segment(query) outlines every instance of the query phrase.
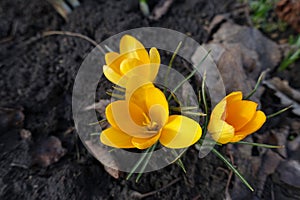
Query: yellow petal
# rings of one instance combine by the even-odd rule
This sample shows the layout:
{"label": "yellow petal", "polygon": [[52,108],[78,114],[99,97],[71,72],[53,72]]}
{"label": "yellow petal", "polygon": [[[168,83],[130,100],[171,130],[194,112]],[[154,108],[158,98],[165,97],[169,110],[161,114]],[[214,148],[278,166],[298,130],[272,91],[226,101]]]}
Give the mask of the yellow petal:
{"label": "yellow petal", "polygon": [[210,121],[215,120],[221,120],[219,119],[225,120],[225,114],[226,114],[225,112],[227,103],[225,99],[222,100],[216,105],[211,114]]}
{"label": "yellow petal", "polygon": [[149,81],[153,82],[155,80],[159,70],[160,64],[161,60],[160,62],[160,57],[159,53],[156,48],[151,48],[149,53],[150,55],[150,64],[149,73],[148,77]]}
{"label": "yellow petal", "polygon": [[[163,126],[166,122],[169,114],[168,103],[164,94],[160,89],[154,87],[153,84],[147,84],[144,86],[139,88],[133,93],[131,97],[131,101],[140,107],[146,113],[147,113],[149,117],[151,115],[151,120],[162,124]],[[151,114],[150,113],[152,109],[153,106],[153,110]]]}
{"label": "yellow petal", "polygon": [[152,47],[149,52],[150,59],[150,63],[153,63],[160,64],[161,60],[160,62],[160,55],[158,51],[155,47]]}
{"label": "yellow petal", "polygon": [[131,141],[134,146],[139,149],[145,149],[150,147],[157,142],[161,134],[159,133],[154,136],[150,138],[139,138],[133,137]]}
{"label": "yellow petal", "polygon": [[155,87],[151,82],[147,81],[143,78],[141,77],[135,76],[128,80],[128,82],[126,86],[126,100],[127,100],[131,101],[137,105],[141,108],[142,108],[145,113],[149,113],[151,106],[155,105],[157,104],[162,106],[166,112],[167,116],[169,114],[168,109],[168,103],[164,94],[161,90]]}
{"label": "yellow petal", "polygon": [[228,103],[231,103],[237,101],[242,100],[242,92],[240,91],[235,91],[237,92],[233,92],[226,96],[225,98]]}
{"label": "yellow petal", "polygon": [[106,78],[113,83],[119,85],[123,87],[125,87],[125,85],[124,84],[120,85],[121,75],[119,74],[111,68],[109,66],[105,65],[103,67],[103,72]]}
{"label": "yellow petal", "polygon": [[233,92],[228,95],[225,97],[216,105],[211,114],[211,119],[221,119],[225,120],[225,114],[226,106],[231,103],[241,100],[242,100],[242,93],[238,91],[239,92]]}
{"label": "yellow petal", "polygon": [[247,138],[247,135],[236,135],[229,141],[233,143],[243,140],[246,136]]}
{"label": "yellow petal", "polygon": [[110,53],[106,53],[105,56],[106,65],[110,67],[116,72],[120,74],[120,66],[121,62],[126,58],[115,52],[108,52]]}
{"label": "yellow petal", "polygon": [[226,109],[226,117],[225,121],[236,129],[234,130],[237,131],[248,123],[253,117],[256,112],[257,104],[257,103],[251,101],[243,100],[241,101],[237,101],[230,103],[227,104]]}
{"label": "yellow petal", "polygon": [[161,144],[169,148],[185,148],[192,145],[199,140],[202,134],[202,130],[199,124],[195,121],[187,117],[178,115],[171,115],[167,123],[163,128],[161,132],[161,136],[159,140]]}
{"label": "yellow petal", "polygon": [[125,35],[121,38],[120,43],[120,53],[126,55],[127,58],[134,58],[138,59],[142,62],[145,63],[149,63],[150,61],[149,56],[145,48],[142,43],[141,43],[136,39],[133,37],[129,35]]}
{"label": "yellow petal", "polygon": [[[234,135],[234,128],[225,122],[225,111],[227,104],[226,97],[218,103],[212,111],[208,126],[208,132],[210,133],[214,140],[220,143],[224,144],[229,142]],[[234,93],[227,96],[232,97],[236,97],[240,96]]]}
{"label": "yellow petal", "polygon": [[107,129],[101,132],[100,139],[102,143],[108,146],[119,148],[134,148],[135,146],[131,143],[132,137],[123,132],[118,129],[112,127]]}
{"label": "yellow petal", "polygon": [[228,124],[224,121],[219,119],[220,120],[211,119],[208,126],[208,131],[211,135],[214,140],[222,144],[225,144],[231,141],[231,140],[234,136],[234,128]]}
{"label": "yellow petal", "polygon": [[168,119],[168,115],[167,111],[162,105],[156,104],[152,106],[151,107],[149,111],[149,116],[151,120],[151,121],[157,123],[160,128],[164,126],[166,123]]}
{"label": "yellow petal", "polygon": [[150,120],[145,118],[146,116],[142,109],[138,107],[138,106],[131,102],[125,101],[123,101],[119,100],[121,101],[116,101],[108,105],[106,109],[106,117],[111,126],[115,127],[121,130],[127,134],[133,136],[143,138],[148,138],[154,135],[154,133],[152,134],[146,133],[146,128],[144,127],[144,123]]}
{"label": "yellow petal", "polygon": [[[138,96],[144,96],[143,92],[145,92],[147,88],[152,87],[154,87],[154,85],[143,77],[141,76],[134,75],[129,79],[128,80],[126,84],[126,99],[129,100],[129,99],[134,100],[130,98],[132,97],[132,96],[139,88],[140,90]],[[135,102],[134,102],[134,103],[138,104]]]}
{"label": "yellow petal", "polygon": [[[130,77],[131,76],[136,74],[142,76],[146,73],[148,73],[147,71],[144,73],[140,71],[142,70],[133,69],[139,66],[142,66],[143,64],[144,63],[139,60],[135,58],[128,58],[124,60],[123,60],[120,66],[121,73],[122,72],[125,76],[125,74]],[[141,68],[138,69],[145,69],[141,67]],[[131,72],[128,74],[126,73]]]}
{"label": "yellow petal", "polygon": [[256,111],[256,112],[253,118],[243,127],[235,133],[236,136],[240,135],[244,135],[245,137],[250,134],[255,132],[256,131],[260,128],[261,128],[264,123],[265,123],[266,119],[266,115],[261,111]]}

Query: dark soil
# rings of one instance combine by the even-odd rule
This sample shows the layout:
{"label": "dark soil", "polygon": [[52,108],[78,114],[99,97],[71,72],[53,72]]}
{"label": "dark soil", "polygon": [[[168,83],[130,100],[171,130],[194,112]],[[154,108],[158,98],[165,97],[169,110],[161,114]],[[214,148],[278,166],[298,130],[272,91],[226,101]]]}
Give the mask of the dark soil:
{"label": "dark soil", "polygon": [[[65,131],[73,126],[71,105],[72,89],[76,74],[83,60],[93,47],[90,43],[81,39],[63,36],[38,37],[43,31],[52,30],[62,30],[76,32],[90,37],[99,42],[119,32],[138,27],[155,26],[168,28],[190,34],[193,38],[201,43],[205,40],[208,34],[205,28],[215,15],[229,12],[234,1],[222,0],[185,0],[177,1],[163,18],[155,22],[144,17],[136,7],[130,8],[125,1],[81,0],[81,6],[75,9],[69,16],[68,22],[64,21],[55,11],[47,1],[31,0],[0,0],[0,89],[0,107],[22,108],[25,115],[23,128],[29,130],[32,134],[31,140],[22,139],[19,134],[20,128],[10,128],[0,133],[0,199],[132,199],[133,192],[146,193],[159,189],[175,179],[180,178],[174,185],[146,198],[151,199],[224,199],[228,173],[226,166],[212,154],[200,160],[195,149],[191,148],[183,158],[187,171],[186,175],[177,165],[172,165],[158,171],[145,174],[139,183],[135,183],[134,179],[125,182],[125,175],[116,180],[105,171],[103,166],[86,151],[74,131],[66,135]],[[67,149],[67,154],[57,162],[45,168],[37,165],[32,165],[31,154],[35,145],[48,136],[57,136],[62,142],[62,146]]]}

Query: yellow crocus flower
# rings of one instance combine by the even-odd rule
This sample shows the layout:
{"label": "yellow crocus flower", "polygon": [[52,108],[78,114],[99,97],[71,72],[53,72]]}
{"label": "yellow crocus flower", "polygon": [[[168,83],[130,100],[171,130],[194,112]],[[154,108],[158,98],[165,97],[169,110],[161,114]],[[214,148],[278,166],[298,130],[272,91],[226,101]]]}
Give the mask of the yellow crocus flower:
{"label": "yellow crocus flower", "polygon": [[257,112],[257,103],[247,100],[242,100],[242,92],[238,91],[232,93],[228,95],[216,105],[211,114],[210,121],[209,120],[208,130],[212,136],[214,140],[222,144],[225,144],[231,142],[237,142],[243,139],[250,134],[258,130],[264,124],[266,120],[266,116],[263,112],[259,110]]}
{"label": "yellow crocus flower", "polygon": [[144,83],[143,85],[138,87],[133,84],[128,84],[130,88],[126,88],[127,94],[126,100],[120,100],[113,102],[106,107],[106,116],[108,121],[111,126],[102,132],[100,138],[102,143],[109,146],[119,148],[132,148],[145,149],[153,145],[158,141],[167,148],[184,148],[192,145],[200,139],[202,132],[200,125],[195,121],[187,117],[179,115],[169,115],[168,103],[162,91],[157,88],[150,82]]}
{"label": "yellow crocus flower", "polygon": [[134,74],[131,75],[143,76],[145,80],[152,82],[154,81],[158,72],[160,63],[160,56],[158,50],[154,47],[150,49],[149,54],[148,53],[142,43],[141,43],[135,38],[129,35],[124,35],[120,41],[120,53],[114,52],[108,52],[105,56],[106,65],[103,66],[103,72],[107,79],[113,83],[120,86],[125,88],[127,81],[130,77],[128,72],[137,67],[141,66],[138,71],[137,69]]}

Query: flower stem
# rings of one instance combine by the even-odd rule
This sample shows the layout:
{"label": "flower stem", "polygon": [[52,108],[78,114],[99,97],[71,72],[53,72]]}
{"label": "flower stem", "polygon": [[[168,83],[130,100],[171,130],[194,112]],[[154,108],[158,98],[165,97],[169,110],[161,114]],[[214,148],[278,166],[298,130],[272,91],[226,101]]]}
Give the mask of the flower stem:
{"label": "flower stem", "polygon": [[278,111],[274,113],[267,116],[267,119],[269,119],[283,113],[284,112],[293,107],[293,105],[291,105]]}
{"label": "flower stem", "polygon": [[229,169],[231,169],[244,184],[253,192],[254,190],[251,186],[247,181],[234,166],[220,153],[215,149],[213,147],[212,152],[227,165]]}
{"label": "flower stem", "polygon": [[241,144],[255,146],[267,148],[284,148],[284,145],[279,145],[281,146],[276,145],[272,145],[257,143],[248,142],[242,141],[237,142],[232,144]]}
{"label": "flower stem", "polygon": [[269,70],[270,69],[267,69],[263,71],[260,75],[253,90],[244,98],[246,100],[250,98],[250,97],[254,95],[257,90],[259,86],[263,80],[265,76]]}

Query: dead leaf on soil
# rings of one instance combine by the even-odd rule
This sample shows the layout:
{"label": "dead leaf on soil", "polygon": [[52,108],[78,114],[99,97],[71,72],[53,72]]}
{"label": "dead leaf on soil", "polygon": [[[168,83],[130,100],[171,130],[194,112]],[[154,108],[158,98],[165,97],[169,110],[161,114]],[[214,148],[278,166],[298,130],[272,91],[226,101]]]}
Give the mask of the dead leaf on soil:
{"label": "dead leaf on soil", "polygon": [[37,144],[35,145],[35,149],[33,149],[32,158],[32,164],[36,164],[41,166],[43,167],[47,167],[52,164],[59,161],[59,159],[63,157],[66,153],[66,149],[62,147],[61,141],[56,137],[55,136],[51,136],[45,139],[44,139]]}
{"label": "dead leaf on soil", "polygon": [[68,20],[68,16],[66,16],[72,12],[72,8],[68,5],[70,5],[74,8],[80,5],[79,1],[77,0],[67,0],[68,3],[67,3],[63,0],[47,0],[54,8],[66,21]]}
{"label": "dead leaf on soil", "polygon": [[151,16],[149,16],[149,18],[154,20],[158,20],[164,15],[167,13],[173,3],[174,0],[161,0],[154,8]]}
{"label": "dead leaf on soil", "polygon": [[283,159],[278,154],[274,152],[270,149],[269,148],[262,158],[262,162],[261,167],[257,176],[258,177],[257,192],[258,197],[261,197],[263,191],[265,186],[266,181],[268,176],[274,173],[277,167]]}
{"label": "dead leaf on soil", "polygon": [[281,101],[281,102],[284,106],[288,106],[292,105],[292,112],[297,115],[300,116],[300,104],[297,102],[300,102],[300,92],[294,89],[289,86],[287,81],[283,81],[276,77],[272,78],[274,79],[268,80],[263,82],[266,86],[275,91],[275,96],[277,96]]}
{"label": "dead leaf on soil", "polygon": [[25,117],[22,111],[24,110],[20,109],[6,108],[1,108],[0,106],[0,130],[1,132],[5,132],[11,129],[20,127],[24,124],[23,123]]}
{"label": "dead leaf on soil", "polygon": [[290,87],[288,81],[284,80],[279,79],[281,78],[275,77],[270,80],[271,82],[277,89],[285,94],[292,99],[300,103],[300,92],[297,90]]}
{"label": "dead leaf on soil", "polygon": [[276,13],[280,19],[286,22],[292,26],[296,31],[300,33],[300,1],[298,0],[280,0],[277,4],[276,9]]}
{"label": "dead leaf on soil", "polygon": [[25,129],[22,129],[20,132],[20,137],[25,140],[31,140],[31,135],[32,135],[30,131]]}
{"label": "dead leaf on soil", "polygon": [[86,111],[94,109],[99,112],[100,116],[105,119],[106,118],[105,114],[105,110],[108,104],[112,102],[111,101],[107,99],[100,99],[99,102],[96,103],[86,107],[84,110]]}
{"label": "dead leaf on soil", "polygon": [[[278,65],[281,60],[281,54],[278,45],[274,42],[266,37],[258,30],[254,28],[245,26],[241,26],[236,24],[229,20],[226,22],[221,24],[220,28],[216,32],[213,36],[211,43],[222,44],[225,48],[234,51],[237,47],[239,52],[235,52],[234,56],[242,56],[242,61],[243,67],[249,76],[255,80],[256,80],[262,71],[269,68],[272,70]],[[214,18],[220,18],[218,15]],[[272,49],[272,51],[269,50]]]}
{"label": "dead leaf on soil", "polygon": [[277,171],[279,172],[280,176],[280,180],[287,184],[300,189],[300,165],[299,161],[293,160],[287,160],[278,167]]}
{"label": "dead leaf on soil", "polygon": [[90,150],[94,155],[97,158],[102,158],[100,159],[106,163],[110,163],[108,164],[113,167],[106,167],[108,166],[104,165],[104,168],[108,174],[109,174],[116,179],[118,179],[120,175],[120,173],[118,169],[119,168],[116,162],[113,158],[114,157],[110,156],[106,148],[105,148],[101,146],[96,144],[89,140],[85,141],[86,144]]}

